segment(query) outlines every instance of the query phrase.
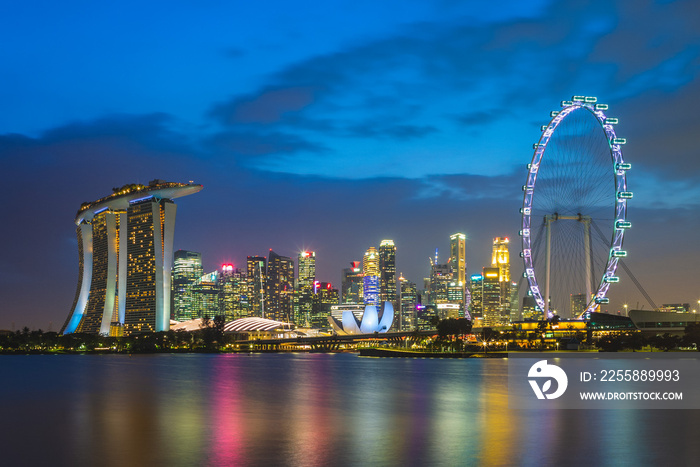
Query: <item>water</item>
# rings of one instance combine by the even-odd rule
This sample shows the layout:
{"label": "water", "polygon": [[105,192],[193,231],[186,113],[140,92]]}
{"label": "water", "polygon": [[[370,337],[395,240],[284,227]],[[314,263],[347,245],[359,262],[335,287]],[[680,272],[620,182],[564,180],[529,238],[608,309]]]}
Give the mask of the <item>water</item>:
{"label": "water", "polygon": [[375,465],[697,465],[700,458],[700,411],[624,410],[509,410],[507,394],[507,361],[499,359],[370,359],[347,354],[162,355],[114,355],[0,356],[0,465],[96,466]]}

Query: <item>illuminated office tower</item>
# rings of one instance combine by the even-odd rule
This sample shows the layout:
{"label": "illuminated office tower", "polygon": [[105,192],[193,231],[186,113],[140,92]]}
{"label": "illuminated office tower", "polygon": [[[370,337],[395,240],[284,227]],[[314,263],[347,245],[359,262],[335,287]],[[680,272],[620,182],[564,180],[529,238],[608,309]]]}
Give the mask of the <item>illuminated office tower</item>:
{"label": "illuminated office tower", "polygon": [[499,282],[510,282],[510,276],[509,249],[508,247],[509,241],[508,237],[497,237],[493,239],[492,262],[492,267],[499,267]]}
{"label": "illuminated office tower", "polygon": [[338,289],[333,288],[331,283],[315,281],[313,288],[314,292],[313,297],[313,306],[309,321],[311,327],[318,328],[327,328],[329,324],[328,318],[331,314],[331,306],[338,306],[339,298],[339,293]]}
{"label": "illuminated office tower", "polygon": [[395,310],[398,310],[397,291],[396,268],[396,248],[393,240],[381,240],[379,248],[380,291],[379,296],[379,302],[390,301]]}
{"label": "illuminated office tower", "polygon": [[449,264],[439,264],[435,262],[431,266],[431,275],[429,284],[430,292],[430,297],[429,302],[432,304],[444,304],[449,302],[449,288],[451,283],[453,283],[451,268]]}
{"label": "illuminated office tower", "polygon": [[581,294],[571,294],[570,299],[570,317],[573,318],[579,317],[586,309],[588,302],[585,292]]}
{"label": "illuminated office tower", "polygon": [[219,284],[219,271],[213,271],[202,276],[191,286],[193,318],[207,318],[211,319],[222,314],[220,309],[219,302],[220,291]]}
{"label": "illuminated office tower", "polygon": [[377,305],[379,301],[380,278],[379,261],[379,257],[375,247],[371,247],[364,253],[363,264],[363,300],[365,305]]}
{"label": "illuminated office tower", "polygon": [[463,317],[463,311],[461,308],[461,306],[464,300],[464,286],[454,281],[450,281],[447,285],[447,302],[452,304],[456,304],[460,305],[460,311],[461,317]]}
{"label": "illuminated office tower", "polygon": [[515,282],[510,282],[510,321],[512,322],[521,321],[522,318],[520,313],[518,299],[519,299],[518,292],[518,284]]}
{"label": "illuminated office tower", "polygon": [[298,258],[298,276],[297,283],[299,288],[306,287],[304,286],[313,287],[316,275],[316,261],[315,252],[311,251],[304,251],[299,253]]}
{"label": "illuminated office tower", "polygon": [[342,273],[341,298],[342,304],[359,304],[363,302],[362,295],[363,283],[363,276],[361,264],[359,261],[353,261],[350,268],[343,268]]}
{"label": "illuminated office tower", "polygon": [[537,309],[537,304],[534,298],[530,295],[527,295],[522,298],[522,316],[523,320],[538,320],[541,316],[542,312]]}
{"label": "illuminated office tower", "polygon": [[450,236],[450,256],[449,263],[452,270],[453,280],[458,284],[466,287],[466,259],[465,246],[466,236],[462,233],[456,233]]}
{"label": "illuminated office tower", "polygon": [[183,321],[192,319],[192,303],[191,286],[203,275],[203,271],[201,253],[183,250],[179,250],[174,253],[174,257],[172,275],[172,301],[173,305],[171,311],[173,320]]}
{"label": "illuminated office tower", "polygon": [[172,199],[198,192],[202,189],[202,185],[172,183],[154,179],[148,186],[133,184],[114,189],[112,194],[92,202],[82,204],[76,216],[79,251],[79,281],[73,306],[61,330],[65,334],[77,332],[117,335],[168,330],[170,321],[172,253],[176,207]]}
{"label": "illuminated office tower", "polygon": [[248,291],[249,313],[251,317],[265,317],[265,299],[266,277],[266,266],[267,258],[260,256],[247,256],[247,281]]}
{"label": "illuminated office tower", "polygon": [[493,239],[492,260],[492,267],[497,267],[499,271],[500,298],[501,302],[500,306],[502,314],[510,314],[511,290],[510,264],[509,259],[509,248],[508,250],[509,240],[507,237],[497,237]]}
{"label": "illuminated office tower", "polygon": [[294,319],[293,312],[294,284],[294,263],[292,259],[288,257],[278,255],[274,251],[270,250],[268,258],[265,305],[265,317],[271,319],[286,322],[290,322]]}
{"label": "illuminated office tower", "polygon": [[417,325],[416,316],[418,301],[418,296],[416,284],[402,277],[399,278],[400,290],[400,313],[398,314],[399,322],[397,326],[400,331],[410,331],[415,330]]}
{"label": "illuminated office tower", "polygon": [[294,321],[297,326],[310,326],[314,304],[314,287],[316,264],[315,252],[309,251],[304,251],[299,253],[298,258],[298,265],[297,284],[294,295]]}
{"label": "illuminated office tower", "polygon": [[502,319],[501,300],[499,277],[499,272],[498,268],[490,268],[484,267],[482,270],[482,302],[483,324],[488,327],[504,324]]}
{"label": "illuminated office tower", "polygon": [[470,275],[470,283],[471,301],[469,310],[472,320],[483,318],[483,275]]}
{"label": "illuminated office tower", "polygon": [[224,316],[227,321],[248,317],[249,311],[247,279],[245,273],[231,264],[223,264],[221,268],[221,272],[218,277],[219,303],[219,314]]}

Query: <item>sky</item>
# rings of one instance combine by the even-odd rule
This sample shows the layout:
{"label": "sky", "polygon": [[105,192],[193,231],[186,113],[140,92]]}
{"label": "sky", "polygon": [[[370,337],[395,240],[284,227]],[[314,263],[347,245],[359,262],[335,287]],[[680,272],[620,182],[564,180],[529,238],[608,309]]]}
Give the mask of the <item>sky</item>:
{"label": "sky", "polygon": [[[78,280],[78,254],[74,217],[81,203],[111,194],[111,188],[156,179],[204,184],[200,193],[177,200],[175,248],[201,252],[207,272],[228,261],[243,267],[247,255],[266,255],[269,250],[292,257],[305,248],[317,252],[317,278],[339,285],[341,270],[385,238],[396,241],[398,271],[419,285],[429,273],[429,259],[439,247],[442,262],[447,259],[450,233],[466,233],[468,274],[489,265],[492,237],[510,236],[513,275],[521,274],[518,234],[526,167],[549,113],[574,94],[597,96],[620,121],[616,132],[628,141],[623,154],[632,165],[627,184],[634,194],[627,213],[633,225],[625,240],[626,263],[656,304],[688,302],[697,306],[700,299],[700,156],[700,3],[693,1],[506,1],[495,4],[467,1],[268,1],[252,2],[196,1],[109,2],[28,0],[0,5],[0,161],[1,185],[0,329],[37,328],[59,330],[70,310]],[[609,311],[650,306],[623,272],[620,283],[611,288]]]}

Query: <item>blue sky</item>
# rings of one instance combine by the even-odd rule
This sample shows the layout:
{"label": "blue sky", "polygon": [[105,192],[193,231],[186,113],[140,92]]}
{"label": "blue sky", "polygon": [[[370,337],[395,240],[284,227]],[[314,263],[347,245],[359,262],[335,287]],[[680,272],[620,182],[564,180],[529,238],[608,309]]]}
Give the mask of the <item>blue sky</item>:
{"label": "blue sky", "polygon": [[[270,249],[289,256],[306,247],[317,251],[319,278],[338,284],[342,268],[385,237],[396,240],[398,270],[420,284],[435,246],[446,252],[451,232],[466,231],[470,273],[488,264],[491,237],[517,235],[524,169],[550,111],[574,94],[597,95],[621,121],[617,132],[628,139],[624,156],[634,165],[628,183],[636,195],[628,213],[635,227],[627,237],[628,264],[657,303],[696,302],[700,297],[698,126],[700,54],[699,7],[694,1],[502,2],[445,2],[404,1],[302,2],[63,2],[59,4],[31,1],[0,6],[0,103],[0,159],[5,177],[2,238],[7,250],[0,262],[0,328],[25,325],[57,329],[68,313],[77,280],[77,248],[72,220],[80,203],[106,195],[112,187],[157,178],[204,183],[203,192],[179,201],[175,247],[203,252],[208,271],[227,260],[241,265],[247,255],[264,254]],[[611,309],[644,300],[625,277],[611,292]],[[513,272],[522,269],[514,247]]]}

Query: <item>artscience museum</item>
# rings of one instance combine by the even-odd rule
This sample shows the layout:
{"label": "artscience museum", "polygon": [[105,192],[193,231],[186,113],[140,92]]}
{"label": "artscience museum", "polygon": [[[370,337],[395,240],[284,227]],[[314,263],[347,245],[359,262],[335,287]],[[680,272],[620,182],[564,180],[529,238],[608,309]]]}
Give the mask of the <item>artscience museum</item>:
{"label": "artscience museum", "polygon": [[371,334],[376,332],[383,333],[389,331],[392,325],[394,317],[394,310],[391,302],[383,302],[381,306],[369,305],[365,306],[363,311],[361,307],[354,309],[344,309],[333,312],[328,319],[334,331],[338,334],[344,335],[353,334]]}

